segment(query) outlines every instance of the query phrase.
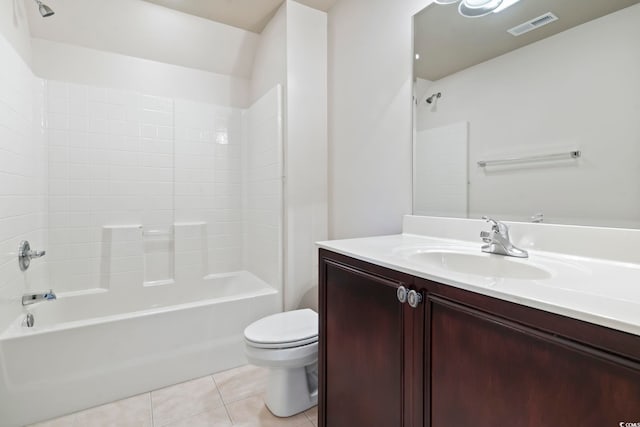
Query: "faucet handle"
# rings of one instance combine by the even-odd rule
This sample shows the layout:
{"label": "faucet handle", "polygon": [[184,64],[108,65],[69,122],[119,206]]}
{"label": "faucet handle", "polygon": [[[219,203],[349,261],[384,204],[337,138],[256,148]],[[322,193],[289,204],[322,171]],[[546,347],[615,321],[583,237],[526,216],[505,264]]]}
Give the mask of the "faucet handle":
{"label": "faucet handle", "polygon": [[507,225],[502,222],[496,220],[487,216],[483,216],[482,219],[489,223],[492,227],[492,231],[494,231],[500,234],[508,239],[509,237],[509,229]]}
{"label": "faucet handle", "polygon": [[31,250],[26,253],[26,256],[28,256],[33,259],[34,258],[39,258],[44,256],[45,254],[46,256],[46,251],[44,250]]}
{"label": "faucet handle", "polygon": [[499,228],[500,223],[496,220],[487,216],[482,216],[482,219],[491,224],[492,228],[492,229],[497,231]]}
{"label": "faucet handle", "polygon": [[498,221],[494,220],[494,219],[487,216],[482,216],[482,219],[491,224],[494,226],[496,226],[498,225]]}

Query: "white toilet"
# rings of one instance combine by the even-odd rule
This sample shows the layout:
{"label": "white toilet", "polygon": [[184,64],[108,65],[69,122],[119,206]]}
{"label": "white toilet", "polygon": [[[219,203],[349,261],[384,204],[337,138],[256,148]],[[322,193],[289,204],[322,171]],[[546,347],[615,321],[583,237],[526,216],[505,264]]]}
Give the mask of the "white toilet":
{"label": "white toilet", "polygon": [[318,314],[309,308],[270,315],[251,324],[244,331],[246,356],[251,364],[270,368],[265,402],[270,411],[275,415],[281,417],[288,417],[308,409],[317,404],[318,390],[317,362],[318,354]]}

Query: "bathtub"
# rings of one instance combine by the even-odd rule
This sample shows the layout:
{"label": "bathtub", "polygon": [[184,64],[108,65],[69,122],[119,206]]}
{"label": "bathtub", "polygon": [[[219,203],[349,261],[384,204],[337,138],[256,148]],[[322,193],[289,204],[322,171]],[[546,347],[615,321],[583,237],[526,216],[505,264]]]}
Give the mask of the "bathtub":
{"label": "bathtub", "polygon": [[59,295],[57,300],[38,303],[29,308],[36,319],[33,329],[22,326],[23,314],[0,334],[0,426],[18,426],[62,415],[245,364],[242,330],[251,322],[266,315],[281,311],[282,304],[280,292],[246,271],[208,277],[196,284],[181,286],[175,284],[139,287],[125,294],[100,289],[82,294]]}

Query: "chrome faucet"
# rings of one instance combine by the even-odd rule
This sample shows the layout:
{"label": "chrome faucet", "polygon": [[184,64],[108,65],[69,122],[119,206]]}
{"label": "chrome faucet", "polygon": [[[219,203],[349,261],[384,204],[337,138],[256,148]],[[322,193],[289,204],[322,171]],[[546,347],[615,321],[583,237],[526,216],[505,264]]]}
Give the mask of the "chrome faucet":
{"label": "chrome faucet", "polygon": [[53,300],[57,299],[56,294],[51,290],[45,292],[33,293],[24,294],[22,297],[22,305],[25,306],[37,303],[37,302],[44,301]]}
{"label": "chrome faucet", "polygon": [[481,231],[480,236],[486,245],[482,246],[482,251],[488,253],[521,258],[528,258],[528,252],[514,246],[510,239],[509,230],[506,224],[484,216],[482,218],[491,224],[491,231]]}

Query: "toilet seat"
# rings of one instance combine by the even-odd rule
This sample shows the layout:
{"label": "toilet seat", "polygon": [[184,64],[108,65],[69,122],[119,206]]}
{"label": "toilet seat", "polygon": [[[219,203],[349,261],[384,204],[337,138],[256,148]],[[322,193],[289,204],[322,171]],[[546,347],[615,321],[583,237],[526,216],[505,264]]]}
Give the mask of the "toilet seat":
{"label": "toilet seat", "polygon": [[250,347],[269,349],[285,349],[299,347],[314,343],[318,341],[318,316],[313,310],[307,309],[298,310],[274,314],[261,319],[253,323],[246,328],[244,332],[246,342]]}
{"label": "toilet seat", "polygon": [[305,340],[288,342],[276,343],[267,343],[255,342],[251,340],[245,338],[245,342],[251,347],[267,349],[287,349],[304,346],[310,344],[315,343],[319,340],[317,336]]}

